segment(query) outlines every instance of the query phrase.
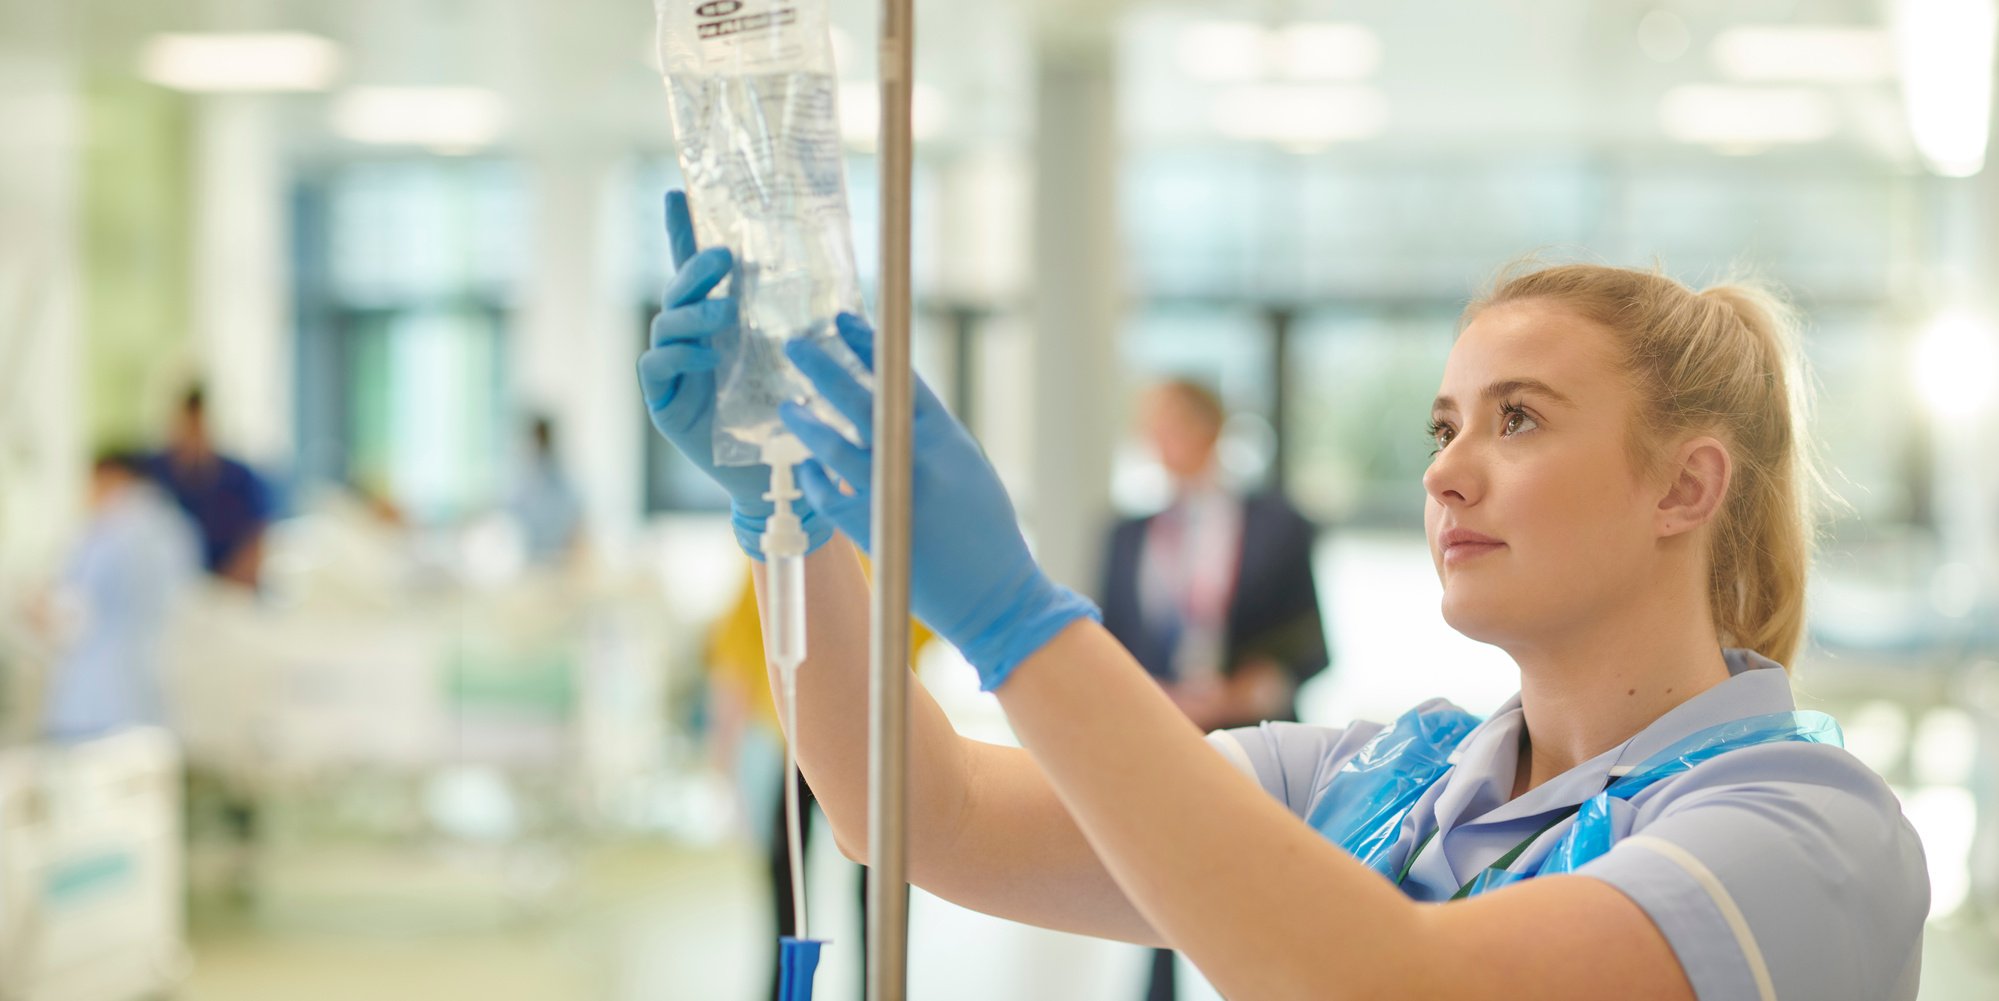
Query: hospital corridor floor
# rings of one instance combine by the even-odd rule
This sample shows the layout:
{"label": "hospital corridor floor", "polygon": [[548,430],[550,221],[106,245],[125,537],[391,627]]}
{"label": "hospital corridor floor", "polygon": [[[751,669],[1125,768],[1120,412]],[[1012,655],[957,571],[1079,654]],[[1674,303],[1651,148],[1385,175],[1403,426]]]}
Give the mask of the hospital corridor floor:
{"label": "hospital corridor floor", "polygon": [[[489,1001],[741,1001],[764,997],[768,927],[759,857],[750,849],[729,845],[699,848],[635,841],[580,852],[393,848],[323,850],[268,861],[250,903],[198,898],[192,914],[193,968],[175,997],[184,1001],[324,1001],[474,998]],[[962,1001],[1032,998],[1042,1001],[1119,1001],[1137,997],[1143,954],[1128,948],[1005,926],[921,896],[913,904],[910,997]],[[1962,916],[1933,921],[1926,947],[1924,1001],[1986,1001],[1999,993],[1999,945]],[[816,933],[833,940],[817,993],[821,1001],[858,999],[856,915],[851,915],[856,869],[815,851]],[[1182,997],[1215,997],[1197,985]]]}

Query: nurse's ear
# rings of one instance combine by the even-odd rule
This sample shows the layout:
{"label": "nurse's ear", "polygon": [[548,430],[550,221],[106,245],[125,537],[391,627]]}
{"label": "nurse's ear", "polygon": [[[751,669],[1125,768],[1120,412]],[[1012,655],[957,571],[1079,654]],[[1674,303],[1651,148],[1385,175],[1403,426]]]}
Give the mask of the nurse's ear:
{"label": "nurse's ear", "polygon": [[1719,512],[1731,482],[1733,463],[1727,447],[1715,437],[1703,436],[1684,442],[1671,454],[1665,468],[1665,491],[1657,503],[1654,515],[1654,527],[1658,538],[1665,539],[1691,532],[1709,523]]}

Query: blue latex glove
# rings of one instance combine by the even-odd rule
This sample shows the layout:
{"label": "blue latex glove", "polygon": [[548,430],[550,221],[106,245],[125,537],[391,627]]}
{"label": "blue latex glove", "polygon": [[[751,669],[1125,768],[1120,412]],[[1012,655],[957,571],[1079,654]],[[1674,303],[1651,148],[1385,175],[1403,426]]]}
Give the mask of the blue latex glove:
{"label": "blue latex glove", "polygon": [[[733,256],[725,247],[697,251],[693,225],[684,193],[676,190],[666,196],[666,223],[675,273],[663,296],[663,310],[651,322],[651,348],[639,358],[638,371],[643,395],[655,429],[727,491],[731,497],[732,525],[739,543],[754,559],[762,560],[760,539],[774,504],[764,498],[771,477],[768,465],[718,467],[712,460],[717,381],[715,373],[724,351],[732,349],[740,334],[736,299],[710,295],[733,268]],[[830,538],[834,527],[810,509],[799,512],[810,552]]]}
{"label": "blue latex glove", "polygon": [[[974,439],[919,380],[915,393],[912,467],[911,600],[914,613],[958,649],[979,672],[984,690],[995,690],[1019,664],[1079,618],[1101,619],[1094,604],[1050,580],[1031,557],[1006,490]],[[818,345],[802,339],[786,344],[786,353],[829,404],[861,430],[862,444],[856,445],[793,403],[780,408],[784,423],[817,460],[800,466],[798,480],[810,504],[865,549],[870,549],[873,395]],[[840,336],[870,372],[874,368],[873,331],[857,317],[843,313],[836,322]],[[833,475],[852,491],[843,494]]]}

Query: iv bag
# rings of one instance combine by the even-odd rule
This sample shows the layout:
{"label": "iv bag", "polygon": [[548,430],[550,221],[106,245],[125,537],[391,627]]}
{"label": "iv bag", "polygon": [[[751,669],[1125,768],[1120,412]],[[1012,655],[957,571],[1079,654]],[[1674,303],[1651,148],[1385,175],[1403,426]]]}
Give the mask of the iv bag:
{"label": "iv bag", "polygon": [[785,340],[813,336],[859,377],[866,373],[833,331],[838,312],[863,312],[848,215],[828,14],[824,0],[655,0],[660,60],[671,99],[671,118],[699,244],[730,247],[737,263],[727,293],[738,299],[741,336],[735,344],[720,344],[714,461],[719,465],[757,465],[765,441],[784,433],[776,412],[784,400],[804,401],[821,420],[853,437],[851,424],[826,405],[782,353]]}

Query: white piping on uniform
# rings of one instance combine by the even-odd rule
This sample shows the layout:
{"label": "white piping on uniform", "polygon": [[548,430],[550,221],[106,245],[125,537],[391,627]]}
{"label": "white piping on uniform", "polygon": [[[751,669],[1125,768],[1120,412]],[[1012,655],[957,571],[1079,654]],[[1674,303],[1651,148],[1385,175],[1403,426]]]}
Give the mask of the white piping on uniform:
{"label": "white piping on uniform", "polygon": [[1225,730],[1218,730],[1208,734],[1208,742],[1218,750],[1228,761],[1253,779],[1259,778],[1254,765],[1240,741],[1233,733]]}
{"label": "white piping on uniform", "polygon": [[1769,970],[1746,918],[1718,878],[1699,859],[1678,845],[1660,838],[1642,834],[1628,837],[1622,843],[1641,845],[1677,864],[1698,882],[1717,906],[1735,937],[1757,986],[1760,1001],[1776,1001],[1777,997]]}

